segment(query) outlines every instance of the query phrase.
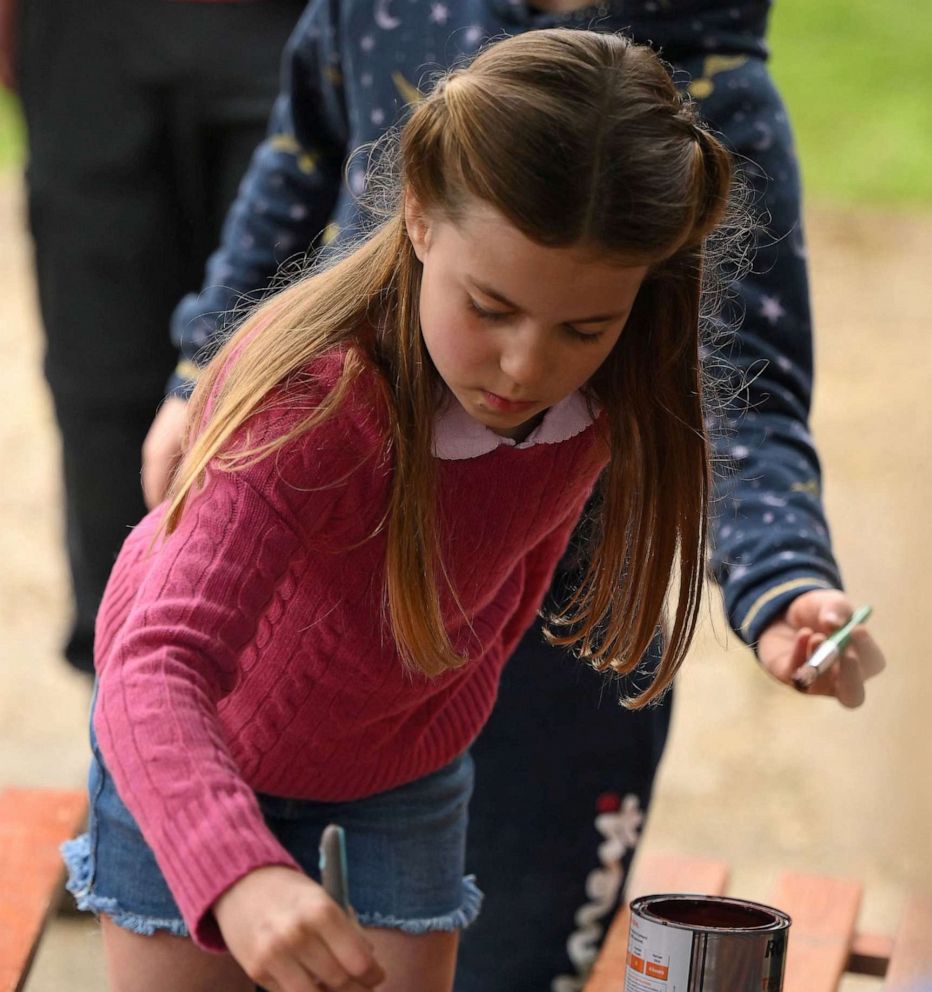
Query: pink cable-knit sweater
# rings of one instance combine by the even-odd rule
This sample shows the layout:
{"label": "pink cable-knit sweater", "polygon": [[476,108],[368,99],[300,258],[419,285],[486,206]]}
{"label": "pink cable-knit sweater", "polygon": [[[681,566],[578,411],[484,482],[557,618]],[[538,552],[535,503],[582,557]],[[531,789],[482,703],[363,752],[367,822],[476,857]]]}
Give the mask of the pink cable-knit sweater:
{"label": "pink cable-knit sweater", "polygon": [[[493,705],[502,666],[537,612],[575,522],[605,461],[604,447],[579,395],[550,410],[533,435],[518,446],[470,419],[454,400],[435,428],[442,555],[468,621],[448,603],[444,607],[452,642],[469,657],[465,664],[432,680],[403,670],[382,610],[386,530],[378,528],[386,510],[392,467],[386,451],[385,410],[371,370],[356,381],[344,406],[327,422],[256,465],[234,473],[209,469],[204,487],[189,503],[175,532],[149,549],[164,509],[155,509],[131,532],[115,564],[98,617],[96,731],[107,766],[154,853],[195,939],[204,947],[223,948],[210,906],[229,886],[250,871],[269,864],[297,865],[265,826],[253,792],[338,802],[393,788],[438,769],[462,752],[480,731]],[[343,357],[335,352],[312,367],[306,405],[315,404],[334,385]],[[276,436],[301,413],[291,404],[252,418],[252,436]]]}

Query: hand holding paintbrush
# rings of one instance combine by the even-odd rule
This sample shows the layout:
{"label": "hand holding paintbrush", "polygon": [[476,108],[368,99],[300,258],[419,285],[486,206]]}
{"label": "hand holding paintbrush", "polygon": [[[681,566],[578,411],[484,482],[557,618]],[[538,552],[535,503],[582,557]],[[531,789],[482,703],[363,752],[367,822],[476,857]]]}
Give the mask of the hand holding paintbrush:
{"label": "hand holding paintbrush", "polygon": [[[372,945],[359,926],[349,903],[345,847],[342,828],[332,825],[325,829],[320,848],[321,885],[294,868],[283,865],[267,865],[250,871],[220,896],[212,910],[228,950],[246,973],[263,988],[286,989],[300,988],[333,989],[361,992],[379,987],[386,977],[375,957]],[[334,902],[342,912],[333,912]]]}
{"label": "hand holding paintbrush", "polygon": [[[801,594],[760,635],[757,650],[762,666],[778,680],[810,695],[835,696],[844,707],[858,707],[865,699],[865,683],[883,670],[886,664],[883,652],[861,618],[844,633],[840,633],[856,615],[855,606],[843,591],[835,589],[817,589]],[[823,648],[834,634],[833,646]],[[831,655],[831,664],[825,664],[825,655]],[[841,646],[836,643],[840,638],[845,641]]]}
{"label": "hand holding paintbrush", "polygon": [[848,621],[827,637],[815,650],[805,663],[796,670],[792,680],[795,687],[802,691],[807,691],[821,675],[825,674],[841,657],[850,640],[852,633],[856,626],[865,623],[872,613],[872,607],[868,605],[858,608]]}

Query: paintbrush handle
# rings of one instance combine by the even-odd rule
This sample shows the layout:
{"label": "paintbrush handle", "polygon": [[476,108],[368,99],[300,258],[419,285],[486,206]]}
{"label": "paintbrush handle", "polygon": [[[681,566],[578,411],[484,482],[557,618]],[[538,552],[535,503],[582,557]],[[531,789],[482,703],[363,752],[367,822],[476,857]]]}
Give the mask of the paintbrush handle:
{"label": "paintbrush handle", "polygon": [[847,644],[852,632],[856,626],[865,622],[872,615],[872,608],[869,604],[856,609],[851,618],[841,627],[830,635],[827,640],[837,645],[839,650],[843,650]]}
{"label": "paintbrush handle", "polygon": [[812,655],[795,673],[792,680],[795,687],[803,691],[808,690],[817,678],[832,667],[841,655],[849,640],[852,632],[856,626],[866,621],[872,613],[872,606],[866,605],[857,609],[846,623],[830,634],[822,644],[814,651]]}
{"label": "paintbrush handle", "polygon": [[349,900],[347,864],[345,845],[345,835],[342,827],[331,823],[324,829],[320,844],[320,858],[319,862],[322,884],[328,895],[346,912],[352,912]]}

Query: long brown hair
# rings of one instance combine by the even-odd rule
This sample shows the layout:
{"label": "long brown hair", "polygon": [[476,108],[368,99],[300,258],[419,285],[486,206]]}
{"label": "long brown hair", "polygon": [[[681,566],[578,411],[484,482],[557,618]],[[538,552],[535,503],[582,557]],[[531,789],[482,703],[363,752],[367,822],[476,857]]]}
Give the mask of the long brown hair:
{"label": "long brown hair", "polygon": [[[611,460],[603,476],[585,578],[554,623],[566,629],[552,640],[572,644],[599,669],[632,670],[662,624],[675,572],[679,585],[662,661],[650,684],[627,705],[642,706],[665,690],[681,663],[695,628],[705,564],[711,457],[704,427],[698,328],[705,239],[719,221],[729,198],[730,170],[727,152],[699,125],[654,53],[617,35],[558,29],[531,32],[491,45],[467,67],[449,72],[413,110],[400,136],[401,188],[410,192],[423,210],[456,222],[471,197],[485,201],[533,241],[550,246],[578,246],[597,256],[650,267],[622,336],[586,389],[600,407]],[[418,311],[421,269],[405,230],[400,196],[393,215],[347,257],[304,278],[257,307],[208,367],[195,390],[190,417],[192,443],[173,483],[165,525],[171,531],[211,461],[232,471],[266,456],[332,415],[354,378],[367,366],[378,368],[385,386],[394,470],[387,519],[386,596],[393,634],[403,662],[431,676],[463,663],[450,644],[441,612],[438,582],[446,581],[438,553],[432,425],[443,390],[421,339]],[[285,435],[252,447],[230,444],[234,434],[276,389],[324,351],[352,344],[341,381],[328,400]]]}

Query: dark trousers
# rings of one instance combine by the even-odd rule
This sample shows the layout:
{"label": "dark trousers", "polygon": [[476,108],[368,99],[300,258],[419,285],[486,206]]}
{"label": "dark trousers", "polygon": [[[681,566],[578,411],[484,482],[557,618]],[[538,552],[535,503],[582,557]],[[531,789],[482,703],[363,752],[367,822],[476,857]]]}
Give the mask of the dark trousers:
{"label": "dark trousers", "polygon": [[180,296],[200,286],[207,254],[218,241],[220,226],[254,148],[260,142],[277,88],[280,52],[304,5],[302,0],[268,0],[259,4],[176,3],[165,0],[93,0],[31,0],[21,5],[19,80],[29,137],[27,186],[41,313],[46,333],[45,373],[50,386],[62,442],[67,546],[76,610],[65,651],[68,662],[83,670],[93,670],[93,619],[114,558],[128,531],[145,512],[140,489],[141,446],[177,357],[169,340],[169,317]]}
{"label": "dark trousers", "polygon": [[539,624],[534,624],[507,665],[493,716],[471,749],[476,763],[476,784],[470,811],[466,865],[486,895],[479,918],[461,937],[455,992],[578,992],[619,902],[622,886],[637,843],[670,725],[672,693],[658,705],[642,711],[624,711],[619,704],[623,682],[595,671],[544,642]]}

